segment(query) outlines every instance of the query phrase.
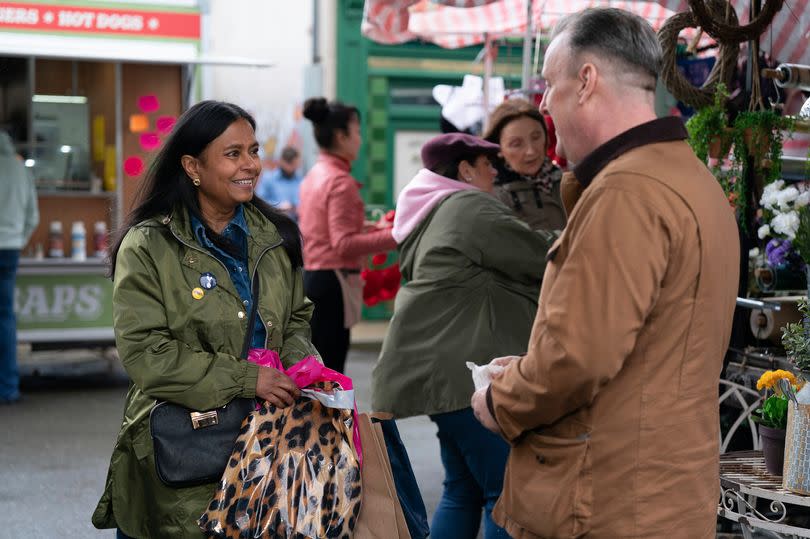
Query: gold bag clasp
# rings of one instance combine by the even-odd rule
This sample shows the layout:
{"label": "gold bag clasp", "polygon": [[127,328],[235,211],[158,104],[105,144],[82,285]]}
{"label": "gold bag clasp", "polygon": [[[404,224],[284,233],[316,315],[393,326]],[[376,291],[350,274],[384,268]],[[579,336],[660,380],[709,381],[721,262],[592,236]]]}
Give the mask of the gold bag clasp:
{"label": "gold bag clasp", "polygon": [[218,417],[216,409],[211,411],[201,412],[191,412],[190,415],[194,430],[218,424]]}

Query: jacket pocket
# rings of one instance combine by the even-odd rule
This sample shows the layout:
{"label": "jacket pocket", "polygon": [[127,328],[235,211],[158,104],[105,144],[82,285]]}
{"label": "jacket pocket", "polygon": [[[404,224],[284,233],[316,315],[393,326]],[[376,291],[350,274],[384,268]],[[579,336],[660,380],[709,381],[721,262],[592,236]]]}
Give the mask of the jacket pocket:
{"label": "jacket pocket", "polygon": [[592,475],[590,445],[590,438],[587,434],[574,438],[565,438],[529,433],[522,444],[512,450],[504,482],[502,501],[508,517],[531,533],[548,538],[575,538],[585,536],[590,530],[592,507]]}
{"label": "jacket pocket", "polygon": [[153,454],[153,443],[148,426],[147,424],[147,428],[141,428],[139,433],[132,438],[132,446],[134,454],[139,461],[142,461]]}

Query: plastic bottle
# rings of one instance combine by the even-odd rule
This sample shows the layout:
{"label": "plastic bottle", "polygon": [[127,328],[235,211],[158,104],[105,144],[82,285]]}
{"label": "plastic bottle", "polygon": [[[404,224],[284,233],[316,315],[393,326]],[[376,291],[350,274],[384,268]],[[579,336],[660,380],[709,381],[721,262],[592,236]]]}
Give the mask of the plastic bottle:
{"label": "plastic bottle", "polygon": [[93,238],[94,256],[98,258],[104,258],[107,254],[108,243],[107,226],[105,221],[99,221],[94,224],[94,234]]}
{"label": "plastic bottle", "polygon": [[80,221],[77,221],[72,223],[71,236],[71,257],[73,260],[82,261],[86,260],[86,232],[84,223]]}
{"label": "plastic bottle", "polygon": [[61,221],[51,221],[49,227],[48,250],[48,258],[60,258],[64,257],[64,241]]}

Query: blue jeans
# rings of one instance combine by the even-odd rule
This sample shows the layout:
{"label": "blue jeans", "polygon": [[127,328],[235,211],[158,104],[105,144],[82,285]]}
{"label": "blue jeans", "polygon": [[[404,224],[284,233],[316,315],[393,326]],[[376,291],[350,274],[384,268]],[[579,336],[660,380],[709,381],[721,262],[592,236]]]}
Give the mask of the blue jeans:
{"label": "blue jeans", "polygon": [[15,280],[19,262],[20,250],[0,249],[0,401],[12,401],[19,398],[19,374],[17,360],[16,318],[14,311],[14,300]]}
{"label": "blue jeans", "polygon": [[135,539],[125,534],[119,529],[117,529],[116,532],[116,539]]}
{"label": "blue jeans", "polygon": [[482,507],[484,511],[484,539],[509,538],[508,534],[491,520],[491,511],[501,493],[504,473],[509,450],[508,444],[498,436],[484,428],[474,417],[472,407],[453,412],[433,415],[429,418],[437,425],[443,466],[445,471],[444,490],[431,524],[431,539],[475,539],[480,526]]}

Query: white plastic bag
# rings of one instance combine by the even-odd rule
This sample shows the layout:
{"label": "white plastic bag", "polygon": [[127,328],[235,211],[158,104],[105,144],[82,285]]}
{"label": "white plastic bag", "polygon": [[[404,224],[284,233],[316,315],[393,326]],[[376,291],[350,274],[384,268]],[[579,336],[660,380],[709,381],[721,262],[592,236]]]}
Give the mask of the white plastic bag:
{"label": "white plastic bag", "polygon": [[503,366],[492,364],[480,365],[480,366],[472,362],[466,362],[466,366],[472,371],[472,377],[476,391],[482,389],[487,388],[490,384],[492,377],[502,372],[504,368]]}

